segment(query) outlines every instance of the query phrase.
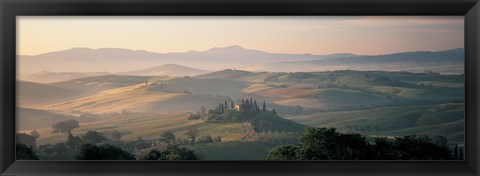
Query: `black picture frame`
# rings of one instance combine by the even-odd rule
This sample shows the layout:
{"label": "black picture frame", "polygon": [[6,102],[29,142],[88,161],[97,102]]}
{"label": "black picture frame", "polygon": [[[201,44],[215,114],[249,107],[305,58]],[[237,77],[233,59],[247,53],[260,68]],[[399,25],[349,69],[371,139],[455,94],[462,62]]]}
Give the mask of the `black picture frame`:
{"label": "black picture frame", "polygon": [[[479,90],[480,77],[479,73],[480,65],[478,61],[480,57],[479,47],[480,39],[480,4],[478,0],[202,0],[50,0],[0,0],[0,40],[1,67],[0,90],[0,175],[138,175],[337,175],[450,175],[475,176],[480,174],[480,143],[479,136],[480,121],[478,120],[480,99]],[[214,16],[218,15],[251,16],[279,15],[285,16],[324,15],[458,15],[465,16],[465,91],[466,95],[465,118],[465,161],[15,161],[15,135],[16,47],[16,16],[35,16],[39,15],[68,16],[80,15],[95,16],[117,15],[122,16],[165,15],[199,15]]]}

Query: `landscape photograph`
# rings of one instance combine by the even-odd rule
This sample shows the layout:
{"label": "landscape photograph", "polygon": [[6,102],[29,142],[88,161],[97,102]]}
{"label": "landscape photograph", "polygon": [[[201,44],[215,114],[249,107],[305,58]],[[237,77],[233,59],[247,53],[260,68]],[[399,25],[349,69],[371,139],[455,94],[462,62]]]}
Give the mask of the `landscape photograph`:
{"label": "landscape photograph", "polygon": [[219,17],[107,17],[17,16],[16,160],[268,160],[464,160],[465,154],[465,79],[464,22],[462,16],[379,16]]}

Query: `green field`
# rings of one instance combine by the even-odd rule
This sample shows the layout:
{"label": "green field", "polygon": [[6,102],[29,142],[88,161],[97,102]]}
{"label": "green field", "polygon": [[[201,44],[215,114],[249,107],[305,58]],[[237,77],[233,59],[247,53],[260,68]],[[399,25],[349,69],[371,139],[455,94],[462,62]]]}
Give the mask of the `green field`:
{"label": "green field", "polygon": [[[76,136],[80,136],[89,131],[97,131],[109,136],[114,131],[119,131],[122,135],[121,141],[134,141],[140,139],[156,142],[163,132],[172,132],[177,138],[185,139],[187,130],[197,129],[200,136],[220,137],[222,142],[187,145],[208,160],[261,159],[272,146],[284,143],[294,143],[298,134],[306,127],[336,127],[339,131],[360,133],[368,137],[383,136],[390,137],[408,135],[441,135],[447,138],[451,146],[457,144],[462,146],[464,142],[464,75],[443,75],[428,73],[393,72],[375,71],[344,71],[296,73],[251,72],[238,70],[224,70],[191,77],[107,75],[83,78],[49,84],[23,83],[20,99],[20,112],[17,118],[21,133],[36,130],[41,134],[36,143],[41,144],[64,142],[67,137],[63,134],[52,134],[51,125],[66,119],[74,119],[80,121],[80,128],[71,131]],[[266,111],[241,114],[229,106],[242,105],[242,101],[254,98],[260,110],[265,100]],[[214,118],[221,118],[229,116],[230,120],[210,120],[203,118],[217,107],[224,106],[230,111],[217,114]],[[53,90],[61,91],[55,98],[55,102],[49,103],[44,100]],[[206,109],[203,115],[199,115],[202,106]],[[44,95],[34,93],[37,91],[49,93]],[[196,115],[203,117],[198,119],[190,119]],[[242,116],[243,120],[235,119]]]}
{"label": "green field", "polygon": [[[114,131],[119,131],[122,135],[122,140],[127,141],[132,141],[140,138],[147,140],[157,140],[164,131],[172,132],[178,138],[185,138],[185,133],[190,129],[197,129],[199,132],[199,136],[209,135],[215,137],[221,137],[222,141],[226,142],[231,141],[253,141],[258,139],[258,134],[254,130],[250,123],[211,123],[204,120],[188,120],[189,113],[133,113],[131,114],[120,115],[107,119],[94,121],[92,122],[80,123],[80,128],[74,130],[71,134],[80,136],[89,131],[97,131],[105,134],[109,134]],[[52,134],[52,129],[48,127],[37,129],[40,134],[40,138],[36,142],[42,144],[62,142],[66,141],[66,136],[62,134]]]}
{"label": "green field", "polygon": [[[325,112],[306,115],[285,117],[303,124],[318,127],[334,127],[345,132],[360,132],[368,135],[381,136],[398,136],[415,134],[438,135],[446,136],[451,144],[462,144],[464,140],[464,103],[452,103],[450,104],[429,105],[419,106],[395,107],[388,107],[365,110],[345,111]],[[349,129],[348,126],[355,127],[359,129]]]}

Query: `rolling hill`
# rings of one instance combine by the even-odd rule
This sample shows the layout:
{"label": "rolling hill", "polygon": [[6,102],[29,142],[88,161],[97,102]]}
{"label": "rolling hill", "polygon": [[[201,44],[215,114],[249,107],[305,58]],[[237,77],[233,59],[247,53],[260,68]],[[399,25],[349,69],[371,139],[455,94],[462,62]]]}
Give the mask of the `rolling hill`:
{"label": "rolling hill", "polygon": [[[137,140],[140,137],[146,140],[157,140],[163,132],[170,131],[178,138],[186,138],[185,132],[190,129],[197,129],[200,136],[210,135],[213,137],[220,136],[223,142],[234,141],[250,141],[255,140],[255,133],[250,123],[211,123],[201,120],[186,120],[190,113],[180,112],[143,112],[141,113],[135,113],[121,114],[114,118],[110,118],[105,120],[82,123],[80,123],[80,127],[71,132],[75,135],[81,135],[90,130],[94,130],[104,133],[109,133],[115,130],[122,133],[122,140],[129,141]],[[55,134],[51,134],[52,129],[48,127],[47,128],[37,129],[37,130],[41,135],[37,142],[41,144],[60,142],[67,140],[65,136]]]}
{"label": "rolling hill", "polygon": [[437,135],[445,135],[451,144],[459,144],[463,143],[464,125],[464,103],[450,103],[446,104],[419,106],[391,107],[370,109],[366,110],[345,111],[323,112],[313,114],[285,117],[299,123],[311,126],[320,127],[335,127],[341,131],[348,132],[353,130],[346,127],[350,126],[358,129],[352,131],[364,133],[368,135],[383,136],[396,136],[416,134]]}
{"label": "rolling hill", "polygon": [[16,123],[18,124],[16,128],[21,131],[26,130],[31,130],[45,128],[49,128],[55,123],[66,120],[74,119],[74,117],[72,116],[67,115],[59,113],[28,108],[25,108],[17,107],[17,117],[22,117],[16,119]]}
{"label": "rolling hill", "polygon": [[[462,101],[464,96],[463,89],[463,75],[440,75],[425,73],[392,72],[372,71],[342,71],[328,72],[294,73],[251,72],[239,70],[227,70],[220,71],[204,74],[193,77],[139,76],[105,75],[71,80],[63,82],[55,83],[49,85],[58,88],[83,92],[83,97],[76,100],[65,101],[61,103],[50,103],[49,108],[56,107],[63,110],[74,110],[96,112],[103,108],[103,112],[116,112],[125,109],[138,112],[143,110],[152,111],[161,111],[165,110],[195,112],[201,105],[210,108],[223,100],[236,101],[242,98],[255,97],[260,100],[264,100],[277,106],[292,107],[300,106],[305,109],[327,110],[332,109],[354,107],[391,106],[398,103],[409,104],[431,104],[435,102],[443,102]],[[278,113],[284,114],[284,108],[278,108]]]}
{"label": "rolling hill", "polygon": [[60,82],[50,84],[50,85],[66,89],[83,91],[89,93],[86,95],[91,95],[99,92],[111,89],[123,87],[143,83],[152,78],[152,76],[134,76],[112,75],[103,75],[101,76],[96,76],[76,79]]}
{"label": "rolling hill", "polygon": [[122,75],[126,75],[145,76],[162,75],[166,75],[174,77],[193,76],[208,73],[208,71],[204,70],[197,69],[180,65],[172,64],[165,64],[167,65],[163,65],[149,68],[140,70],[131,71],[119,73],[116,74]]}
{"label": "rolling hill", "polygon": [[[52,90],[89,91],[86,95],[63,101],[34,106],[39,109],[65,112],[90,113],[100,115],[120,113],[125,110],[135,112],[131,115],[125,114],[95,122],[83,123],[77,133],[93,129],[108,132],[112,130],[122,131],[126,135],[124,139],[134,139],[139,136],[155,140],[161,131],[169,130],[182,137],[188,128],[199,128],[202,134],[220,135],[226,141],[256,141],[262,131],[300,132],[305,126],[302,125],[321,127],[336,127],[342,131],[355,130],[369,136],[393,136],[415,134],[444,135],[453,143],[461,144],[463,140],[464,82],[464,75],[443,75],[431,72],[421,73],[373,71],[354,71],[350,70],[323,72],[301,72],[291,73],[269,72],[255,72],[228,69],[189,77],[149,76],[107,75],[83,78],[50,84],[28,83],[47,90],[52,86]],[[268,112],[275,109],[280,117],[272,119],[268,116],[248,119],[248,121],[208,122],[201,120],[185,120],[193,113],[199,111],[201,106],[211,109],[226,101],[237,103],[239,99],[251,97],[260,102],[265,101]],[[59,137],[47,135],[43,142],[63,140]],[[48,129],[42,129],[42,133],[48,133]],[[145,129],[138,127],[134,125],[142,125]],[[209,145],[205,148],[215,147]]]}
{"label": "rolling hill", "polygon": [[[441,51],[420,51],[375,55],[357,55],[346,53],[326,55],[270,53],[234,45],[225,47],[217,47],[202,51],[162,53],[115,48],[75,48],[32,56],[19,56],[17,130],[27,132],[34,129],[40,132],[39,145],[66,141],[66,136],[51,133],[51,125],[63,120],[74,119],[80,121],[80,127],[72,132],[77,137],[92,129],[109,135],[118,130],[122,135],[122,142],[135,141],[140,138],[150,141],[156,141],[164,131],[172,132],[177,138],[185,139],[187,130],[198,129],[200,136],[221,137],[222,142],[203,144],[190,144],[186,145],[208,159],[258,159],[266,155],[268,149],[276,145],[295,143],[299,133],[307,127],[333,127],[343,132],[356,132],[364,134],[370,139],[377,136],[391,137],[414,134],[443,135],[449,140],[449,145],[464,144],[465,107],[464,48]],[[265,103],[265,110],[260,110]],[[252,106],[254,98],[256,106]]]}
{"label": "rolling hill", "polygon": [[32,73],[21,73],[18,75],[18,79],[24,81],[40,83],[48,84],[50,83],[61,82],[70,80],[75,79],[90,77],[103,75],[107,75],[109,73],[103,72],[58,72],[42,71],[44,72]]}
{"label": "rolling hill", "polygon": [[17,81],[17,91],[18,89],[17,98],[17,102],[19,106],[28,106],[46,104],[60,102],[70,100],[75,98],[82,97],[83,91],[74,90],[53,85],[49,85],[37,83],[22,81]]}
{"label": "rolling hill", "polygon": [[244,81],[238,80],[225,79],[211,78],[202,78],[192,77],[190,78],[177,78],[166,80],[148,87],[148,89],[152,91],[156,91],[176,93],[187,93],[203,95],[222,97],[229,97],[233,99],[238,99],[238,98],[247,96],[247,94],[241,90],[248,87],[250,83]]}
{"label": "rolling hill", "polygon": [[188,93],[184,92],[184,90],[177,92],[166,92],[150,90],[150,86],[145,86],[145,83],[141,83],[128,86],[106,90],[92,95],[73,100],[38,107],[44,109],[50,109],[62,111],[77,111],[93,113],[108,113],[119,112],[126,110],[136,112],[196,112],[201,106],[210,107],[214,107],[220,102],[224,101],[225,97]]}
{"label": "rolling hill", "polygon": [[220,79],[239,80],[249,82],[263,82],[266,78],[272,74],[273,73],[265,72],[254,72],[242,70],[238,70],[227,69],[219,71],[218,71],[200,75],[199,75],[195,77],[202,78],[215,78]]}

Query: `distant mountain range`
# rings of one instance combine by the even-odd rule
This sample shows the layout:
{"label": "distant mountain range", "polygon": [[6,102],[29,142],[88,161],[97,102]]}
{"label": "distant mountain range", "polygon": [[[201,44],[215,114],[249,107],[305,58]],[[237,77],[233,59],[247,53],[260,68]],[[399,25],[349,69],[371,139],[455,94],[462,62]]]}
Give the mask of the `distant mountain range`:
{"label": "distant mountain range", "polygon": [[45,71],[62,72],[122,72],[150,68],[156,66],[168,64],[177,64],[204,70],[214,71],[229,68],[236,68],[274,62],[311,60],[332,57],[338,57],[353,56],[349,54],[320,55],[300,54],[274,54],[256,50],[246,49],[236,45],[220,48],[214,48],[204,51],[194,51],[170,53],[158,53],[139,50],[133,50],[113,48],[102,48],[98,49],[80,48],[73,48],[68,50],[51,52],[43,54],[31,56],[19,56],[19,60],[21,67],[20,71],[29,73]]}
{"label": "distant mountain range", "polygon": [[[431,70],[444,73],[463,73],[464,49],[457,49],[433,52],[427,51],[409,52],[380,55],[363,56],[347,53],[341,53],[326,55],[298,54],[281,54],[249,49],[234,45],[220,48],[215,47],[204,51],[195,51],[168,53],[159,53],[140,50],[135,50],[112,48],[91,49],[87,48],[73,48],[68,50],[51,52],[32,56],[19,56],[18,60],[20,64],[19,70],[21,74],[42,72],[46,71],[53,72],[91,72],[128,73],[134,75],[152,75],[169,73],[175,76],[186,76],[227,69],[239,69],[253,71],[286,71],[290,72],[309,71],[319,71],[345,69],[397,71],[407,71],[420,72],[426,70]],[[180,68],[185,69],[185,67],[191,67],[187,73],[180,70],[174,70]]]}
{"label": "distant mountain range", "polygon": [[337,58],[329,58],[311,62],[317,62],[320,64],[367,64],[372,63],[376,64],[381,63],[411,62],[421,63],[438,62],[464,62],[464,49],[462,48],[455,49],[442,51],[433,52],[427,51],[407,52],[390,54],[382,55],[360,56],[353,56]]}
{"label": "distant mountain range", "polygon": [[406,52],[382,55],[367,55],[363,56],[355,55],[343,57],[329,58],[305,61],[281,62],[262,64],[248,68],[244,70],[270,71],[273,72],[297,72],[300,70],[305,72],[312,71],[354,70],[360,70],[401,71],[417,72],[432,71],[438,72],[444,74],[460,74],[464,73],[464,59],[465,57],[463,48],[433,52],[429,51]]}

